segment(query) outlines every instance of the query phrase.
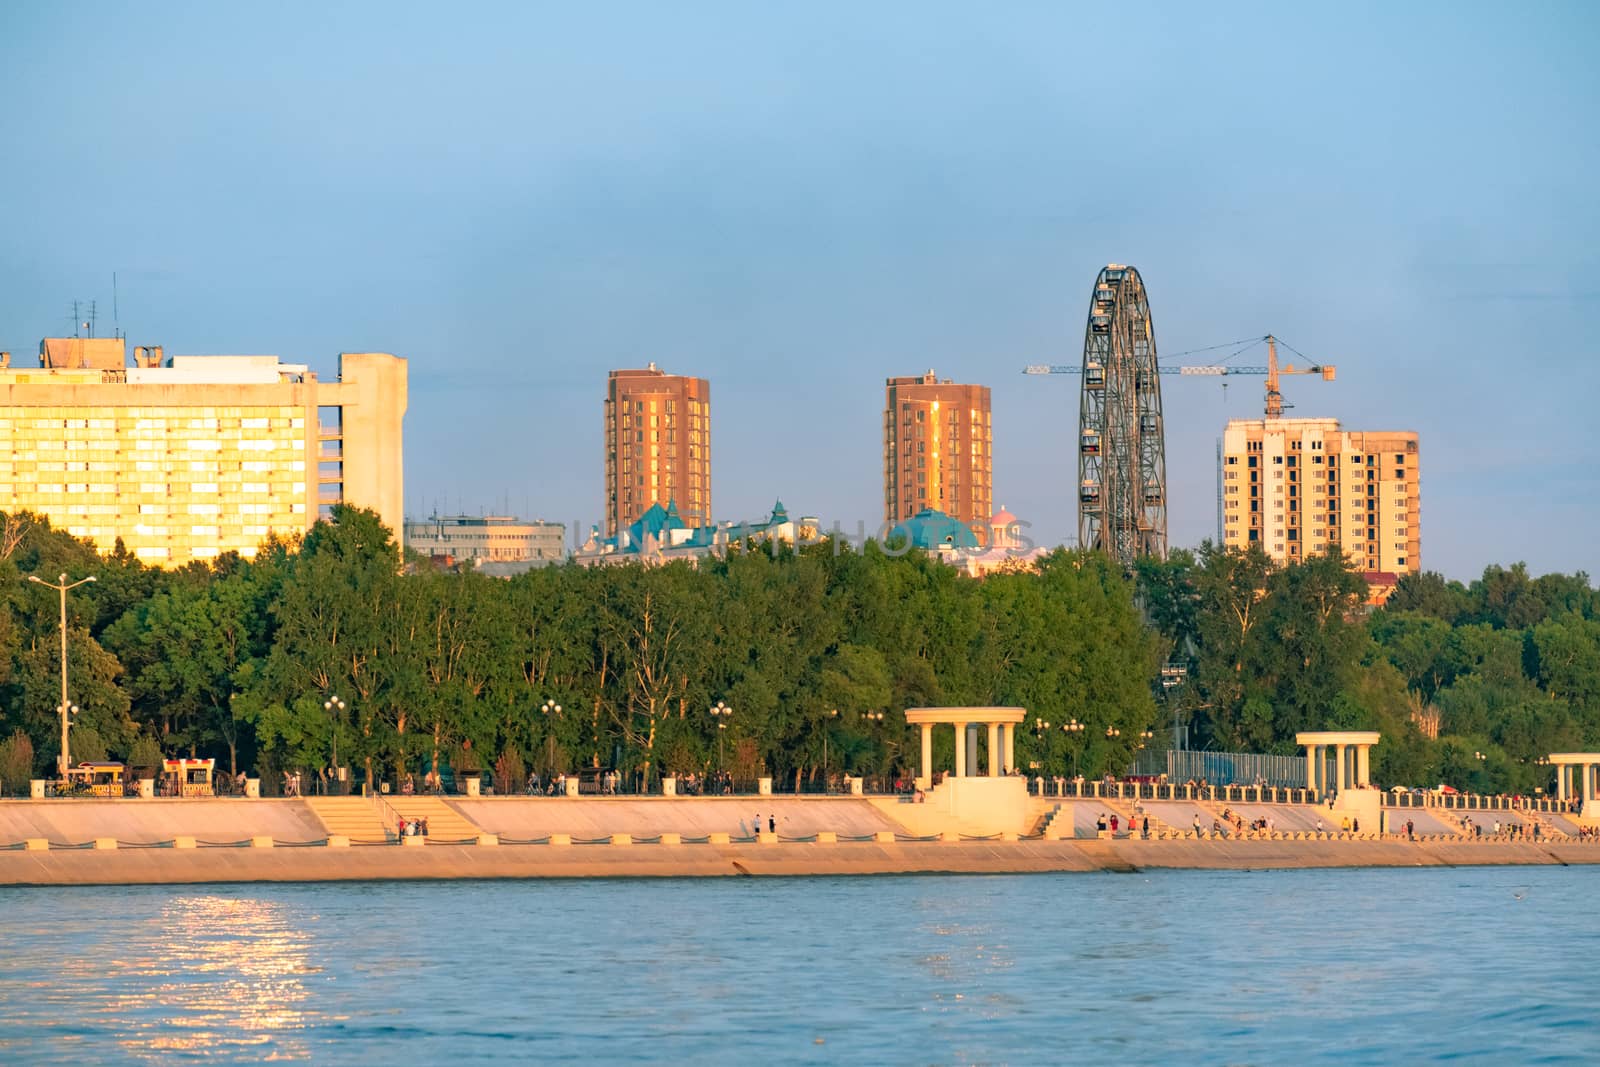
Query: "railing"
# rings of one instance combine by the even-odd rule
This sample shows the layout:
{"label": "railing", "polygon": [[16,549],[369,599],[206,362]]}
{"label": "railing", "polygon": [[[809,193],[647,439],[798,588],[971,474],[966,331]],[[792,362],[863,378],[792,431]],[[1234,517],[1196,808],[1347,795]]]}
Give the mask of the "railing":
{"label": "railing", "polygon": [[1307,780],[1306,759],[1302,756],[1285,756],[1254,753],[1208,751],[1186,749],[1165,751],[1146,749],[1140,751],[1127,778],[1164,778],[1168,781],[1180,782],[1205,780],[1209,783],[1240,785],[1259,783],[1292,789]]}
{"label": "railing", "polygon": [[386,840],[399,841],[399,825],[401,816],[382,795],[374,795],[367,798],[374,802],[378,809],[380,821],[383,825]]}
{"label": "railing", "polygon": [[1410,791],[1397,793],[1391,792],[1383,795],[1383,806],[1397,808],[1435,808],[1459,811],[1523,811],[1556,814],[1576,814],[1580,811],[1582,802],[1576,799],[1562,800],[1557,798],[1455,793],[1440,793],[1436,791]]}
{"label": "railing", "polygon": [[1211,785],[1113,781],[1034,777],[1029,779],[1029,791],[1037,796],[1082,799],[1195,801],[1229,803],[1316,804],[1319,798],[1316,790],[1273,786]]}

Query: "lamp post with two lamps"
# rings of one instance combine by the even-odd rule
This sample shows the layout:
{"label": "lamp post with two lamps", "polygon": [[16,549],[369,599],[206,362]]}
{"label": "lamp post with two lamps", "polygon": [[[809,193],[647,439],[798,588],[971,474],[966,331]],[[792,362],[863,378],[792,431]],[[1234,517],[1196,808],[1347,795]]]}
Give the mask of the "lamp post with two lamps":
{"label": "lamp post with two lamps", "polygon": [[337,694],[332,694],[323,704],[324,709],[330,714],[333,722],[332,745],[332,760],[334,771],[334,780],[342,783],[344,779],[344,772],[339,762],[337,747],[340,723],[347,705]]}
{"label": "lamp post with two lamps", "polygon": [[1081,737],[1087,727],[1073,716],[1067,724],[1062,724],[1061,729],[1068,737],[1072,744],[1074,763],[1074,779],[1081,777],[1079,768],[1082,746]]}
{"label": "lamp post with two lamps", "polygon": [[709,711],[718,729],[718,769],[720,774],[724,768],[724,736],[728,726],[728,721],[733,714],[733,709],[727,706],[723,701],[719,700]]}
{"label": "lamp post with two lamps", "polygon": [[547,698],[539,708],[546,721],[545,729],[547,756],[545,771],[547,776],[554,772],[554,728],[551,723],[551,719],[561,717],[563,709],[561,704]]}
{"label": "lamp post with two lamps", "polygon": [[867,727],[875,750],[881,750],[877,753],[884,762],[876,764],[880,772],[887,773],[890,768],[889,765],[892,761],[886,752],[882,752],[876,735],[872,733],[872,727],[876,724],[882,723],[886,714],[882,711],[867,710],[859,713],[859,718]]}
{"label": "lamp post with two lamps", "polygon": [[[1116,739],[1121,736],[1121,732],[1119,728],[1114,726],[1108,726],[1105,732],[1105,736],[1109,742],[1115,743]],[[1109,770],[1107,770],[1106,774],[1109,774]]]}
{"label": "lamp post with two lamps", "polygon": [[1039,748],[1039,759],[1031,762],[1030,769],[1043,769],[1048,767],[1050,747],[1048,736],[1052,726],[1051,722],[1039,716],[1035,716],[1032,725],[1032,730]]}
{"label": "lamp post with two lamps", "polygon": [[60,596],[60,637],[61,699],[57,709],[61,722],[61,750],[58,760],[61,777],[65,782],[70,765],[69,740],[70,718],[78,712],[78,707],[70,703],[68,697],[68,661],[67,636],[66,593],[73,588],[96,581],[96,577],[92,575],[68,584],[66,573],[61,573],[58,583],[47,582],[37,576],[29,576],[29,581],[57,590]]}

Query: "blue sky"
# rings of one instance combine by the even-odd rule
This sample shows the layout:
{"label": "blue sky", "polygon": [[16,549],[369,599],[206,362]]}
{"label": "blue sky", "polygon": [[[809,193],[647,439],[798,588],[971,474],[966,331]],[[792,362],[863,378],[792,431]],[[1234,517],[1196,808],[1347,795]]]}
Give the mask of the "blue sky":
{"label": "blue sky", "polygon": [[[1339,417],[1349,428],[1421,431],[1423,565],[1467,579],[1492,562],[1528,561],[1533,570],[1597,571],[1596,336],[1600,331],[1600,63],[1600,15],[1586,3],[1354,5],[860,5],[85,5],[6,5],[0,13],[0,345],[27,359],[41,336],[70,330],[71,300],[96,299],[109,334],[112,271],[128,338],[176,352],[271,352],[333,374],[338,351],[388,350],[411,360],[406,456],[408,512],[503,510],[587,524],[601,515],[601,402],[608,368],[647,362],[713,380],[715,512],[755,519],[780,495],[792,511],[875,524],[881,512],[880,421],[884,377],[928,370],[993,387],[997,497],[1051,543],[1075,538],[1075,380],[1021,376],[1025,363],[1079,361],[1089,292],[1098,267],[1115,260],[1142,270],[1163,354],[1271,332],[1339,371],[1339,381],[1286,380],[1294,415]],[[1172,543],[1191,546],[1215,532],[1214,443],[1226,418],[1260,413],[1261,379],[1235,376],[1225,394],[1218,382],[1166,379]]]}

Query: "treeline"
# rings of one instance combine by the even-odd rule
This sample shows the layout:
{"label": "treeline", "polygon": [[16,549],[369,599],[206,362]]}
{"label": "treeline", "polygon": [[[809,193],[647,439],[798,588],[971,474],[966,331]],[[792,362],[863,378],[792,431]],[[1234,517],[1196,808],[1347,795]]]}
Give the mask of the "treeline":
{"label": "treeline", "polygon": [[1373,754],[1373,778],[1386,784],[1431,785],[1443,782],[1468,791],[1529,793],[1548,786],[1553,773],[1538,761],[1551,752],[1600,748],[1600,596],[1584,574],[1529,577],[1524,565],[1488,567],[1480,580],[1464,585],[1431,573],[1404,576],[1383,607],[1369,614],[1357,609],[1367,592],[1361,576],[1338,557],[1315,557],[1295,566],[1274,567],[1260,551],[1224,552],[1209,544],[1196,553],[1177,551],[1166,562],[1142,561],[1137,571],[1142,600],[1172,659],[1189,668],[1189,681],[1174,698],[1180,715],[1191,722],[1193,747],[1295,754],[1294,732],[1317,729],[1378,729],[1385,737]]}
{"label": "treeline", "polygon": [[[297,544],[270,542],[253,562],[233,557],[168,573],[144,568],[121,552],[106,558],[28,516],[0,566],[4,731],[19,727],[31,741],[35,769],[51,767],[58,751],[57,596],[23,576],[99,576],[69,595],[71,697],[82,709],[72,736],[74,762],[105,752],[120,757],[153,740],[164,753],[216,756],[220,767],[259,770],[267,788],[285,768],[315,773],[335,760],[375,780],[450,768],[558,771],[607,766],[634,777],[727,769],[742,780],[769,773],[787,788],[846,770],[888,779],[914,773],[921,746],[898,711],[925,704],[1021,704],[1063,722],[1073,715],[1096,733],[1019,738],[1027,758],[1060,767],[1075,742],[1085,768],[1122,767],[1157,712],[1148,682],[1156,668],[1156,637],[1142,625],[1130,585],[1100,558],[1057,552],[1038,569],[975,582],[916,553],[898,558],[826,544],[774,556],[763,547],[690,566],[546,567],[508,581],[408,565],[375,515],[344,508]],[[719,701],[734,711],[724,720],[708,712]]]}
{"label": "treeline", "polygon": [[[54,765],[59,748],[58,594],[25,578],[97,577],[68,595],[73,761],[110,756],[148,767],[159,754],[216,756],[222,769],[256,772],[270,792],[284,769],[313,774],[336,763],[371,781],[455,770],[495,770],[507,785],[529,770],[619,769],[633,781],[725,768],[744,781],[769,773],[788,789],[848,770],[888,780],[915,774],[920,742],[898,712],[929,704],[1024,705],[1031,719],[1018,734],[1018,764],[1045,774],[1124,772],[1141,746],[1166,747],[1175,710],[1193,747],[1292,753],[1295,730],[1341,727],[1383,730],[1373,771],[1384,782],[1531,789],[1540,779],[1539,754],[1600,742],[1600,600],[1586,579],[1492,569],[1468,588],[1428,575],[1405,578],[1386,608],[1368,617],[1362,578],[1336,558],[1276,569],[1258,552],[1178,552],[1127,577],[1099,555],[1057,551],[1036,567],[973,580],[916,552],[900,557],[829,543],[773,554],[763,545],[691,566],[545,567],[507,581],[407,561],[373,514],[345,508],[297,541],[269,541],[252,562],[232,556],[174,571],[147,569],[122,550],[104,556],[31,515],[0,516],[0,777],[7,790]],[[1159,668],[1170,661],[1188,667],[1187,685],[1164,691]],[[950,731],[936,731],[939,760],[950,761]]]}

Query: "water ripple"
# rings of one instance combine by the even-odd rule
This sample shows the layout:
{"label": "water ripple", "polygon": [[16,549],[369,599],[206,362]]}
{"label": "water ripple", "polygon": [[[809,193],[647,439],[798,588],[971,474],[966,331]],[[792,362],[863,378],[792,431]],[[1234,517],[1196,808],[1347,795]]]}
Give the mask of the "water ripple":
{"label": "water ripple", "polygon": [[1600,1061],[1600,1032],[1589,1004],[1587,964],[1600,941],[1589,869],[1152,873],[1133,878],[1078,875],[832,879],[339,884],[174,888],[0,890],[0,1061],[453,1062],[560,1060],[830,1063],[970,1063],[1179,1060],[1204,1064],[1583,1063]]}

